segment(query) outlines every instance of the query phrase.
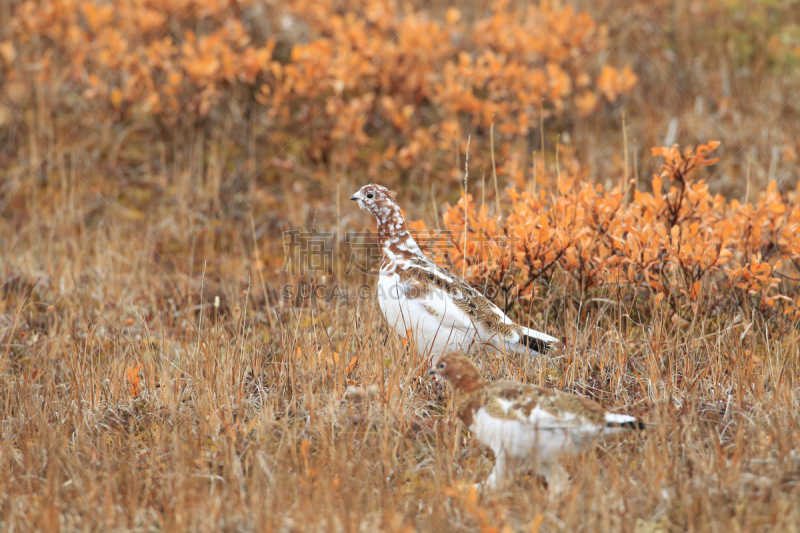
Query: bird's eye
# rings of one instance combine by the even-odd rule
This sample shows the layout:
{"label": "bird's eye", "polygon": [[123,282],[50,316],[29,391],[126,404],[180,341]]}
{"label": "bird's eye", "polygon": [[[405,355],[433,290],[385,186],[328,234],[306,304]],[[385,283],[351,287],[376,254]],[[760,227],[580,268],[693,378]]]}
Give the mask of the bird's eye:
{"label": "bird's eye", "polygon": [[367,198],[372,199],[374,195],[371,193],[369,193],[365,196],[367,196]]}
{"label": "bird's eye", "polygon": [[441,369],[444,369],[446,367],[446,363],[441,363],[437,366]]}

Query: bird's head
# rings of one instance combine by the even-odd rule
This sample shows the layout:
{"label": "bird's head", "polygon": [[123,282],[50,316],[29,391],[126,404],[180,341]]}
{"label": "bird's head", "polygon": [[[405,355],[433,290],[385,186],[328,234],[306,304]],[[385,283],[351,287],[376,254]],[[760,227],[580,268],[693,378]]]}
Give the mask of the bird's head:
{"label": "bird's head", "polygon": [[437,375],[446,379],[452,384],[455,389],[470,392],[479,388],[483,385],[484,380],[474,362],[464,355],[457,352],[443,355],[429,372],[430,375]]}
{"label": "bird's head", "polygon": [[360,208],[369,212],[380,219],[384,218],[392,214],[396,205],[395,197],[396,193],[380,185],[374,184],[370,184],[363,187],[351,197],[351,201],[357,201]]}

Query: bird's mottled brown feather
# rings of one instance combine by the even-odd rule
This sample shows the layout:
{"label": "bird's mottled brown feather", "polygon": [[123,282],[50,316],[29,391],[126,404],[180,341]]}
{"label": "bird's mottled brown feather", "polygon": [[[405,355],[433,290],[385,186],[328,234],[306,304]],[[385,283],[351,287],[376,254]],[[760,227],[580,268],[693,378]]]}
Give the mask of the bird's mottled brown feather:
{"label": "bird's mottled brown feather", "polygon": [[[508,337],[515,333],[522,334],[522,328],[517,324],[503,322],[497,311],[497,307],[480,292],[432,262],[428,262],[424,265],[417,266],[412,264],[417,258],[411,258],[412,265],[399,271],[400,279],[418,288],[415,292],[422,298],[430,293],[432,288],[440,289],[452,296],[455,306],[466,314],[476,323],[481,323],[486,330],[500,337]],[[438,269],[440,276],[434,273],[433,269]]]}
{"label": "bird's mottled brown feather", "polygon": [[[586,422],[601,426],[605,424],[605,410],[597,403],[584,397],[534,385],[510,381],[487,382],[480,374],[474,364],[462,356],[452,356],[445,356],[449,367],[442,374],[453,384],[456,410],[459,417],[469,428],[477,410],[484,406],[492,416],[499,419],[518,419],[522,416],[527,418],[537,406],[543,411],[559,418],[575,417],[576,423]],[[511,403],[510,408],[505,408],[498,399]]]}

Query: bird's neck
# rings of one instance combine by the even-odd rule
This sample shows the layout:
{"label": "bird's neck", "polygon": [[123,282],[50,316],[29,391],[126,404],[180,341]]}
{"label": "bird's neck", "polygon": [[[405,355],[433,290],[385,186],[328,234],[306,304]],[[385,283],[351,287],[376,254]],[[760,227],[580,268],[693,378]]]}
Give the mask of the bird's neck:
{"label": "bird's neck", "polygon": [[458,395],[464,398],[466,398],[473,393],[481,389],[485,384],[485,380],[480,375],[476,376],[468,375],[469,376],[464,376],[459,379],[452,380],[452,384]]}
{"label": "bird's neck", "polygon": [[417,256],[422,256],[421,250],[409,232],[400,208],[396,204],[384,206],[376,216],[378,224],[378,235],[383,257],[382,270],[393,269],[401,262],[409,260]]}
{"label": "bird's neck", "polygon": [[454,385],[454,405],[457,416],[465,423],[467,427],[471,427],[475,414],[484,403],[484,395],[479,392],[484,383],[480,382],[476,388],[467,390]]}

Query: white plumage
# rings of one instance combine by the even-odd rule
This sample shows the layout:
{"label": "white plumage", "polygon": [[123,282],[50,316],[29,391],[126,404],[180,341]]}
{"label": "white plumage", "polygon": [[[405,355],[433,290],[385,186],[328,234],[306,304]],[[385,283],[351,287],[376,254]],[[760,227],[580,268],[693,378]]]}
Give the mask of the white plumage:
{"label": "white plumage", "polygon": [[359,205],[376,216],[382,247],[382,261],[377,289],[379,305],[389,325],[403,337],[411,330],[420,356],[431,358],[434,364],[442,354],[451,351],[466,351],[476,346],[485,348],[492,352],[505,352],[537,355],[545,353],[559,340],[554,337],[516,324],[488,299],[466,283],[425,256],[408,231],[400,209],[395,202],[393,194],[379,185],[366,185],[350,199],[358,201]]}
{"label": "white plumage", "polygon": [[488,488],[495,488],[516,473],[533,470],[548,479],[561,456],[576,453],[592,443],[644,426],[633,416],[608,413],[598,404],[580,396],[511,381],[488,382],[483,379],[474,363],[462,355],[453,353],[443,356],[431,372],[447,379],[453,386],[457,414],[478,440],[493,450],[496,462],[491,474],[483,484]]}
{"label": "white plumage", "polygon": [[[566,413],[562,419],[552,415],[537,406],[527,417],[515,410],[509,411],[519,419],[496,418],[489,413],[485,407],[478,409],[472,423],[469,428],[478,440],[492,449],[496,459],[495,467],[485,483],[488,488],[494,488],[502,481],[514,473],[532,470],[549,479],[555,464],[560,456],[578,453],[587,445],[630,430],[627,426],[600,424],[578,419],[574,414]],[[606,414],[608,423],[613,421],[607,417],[616,417],[615,424],[635,424],[636,418],[631,416]]]}

